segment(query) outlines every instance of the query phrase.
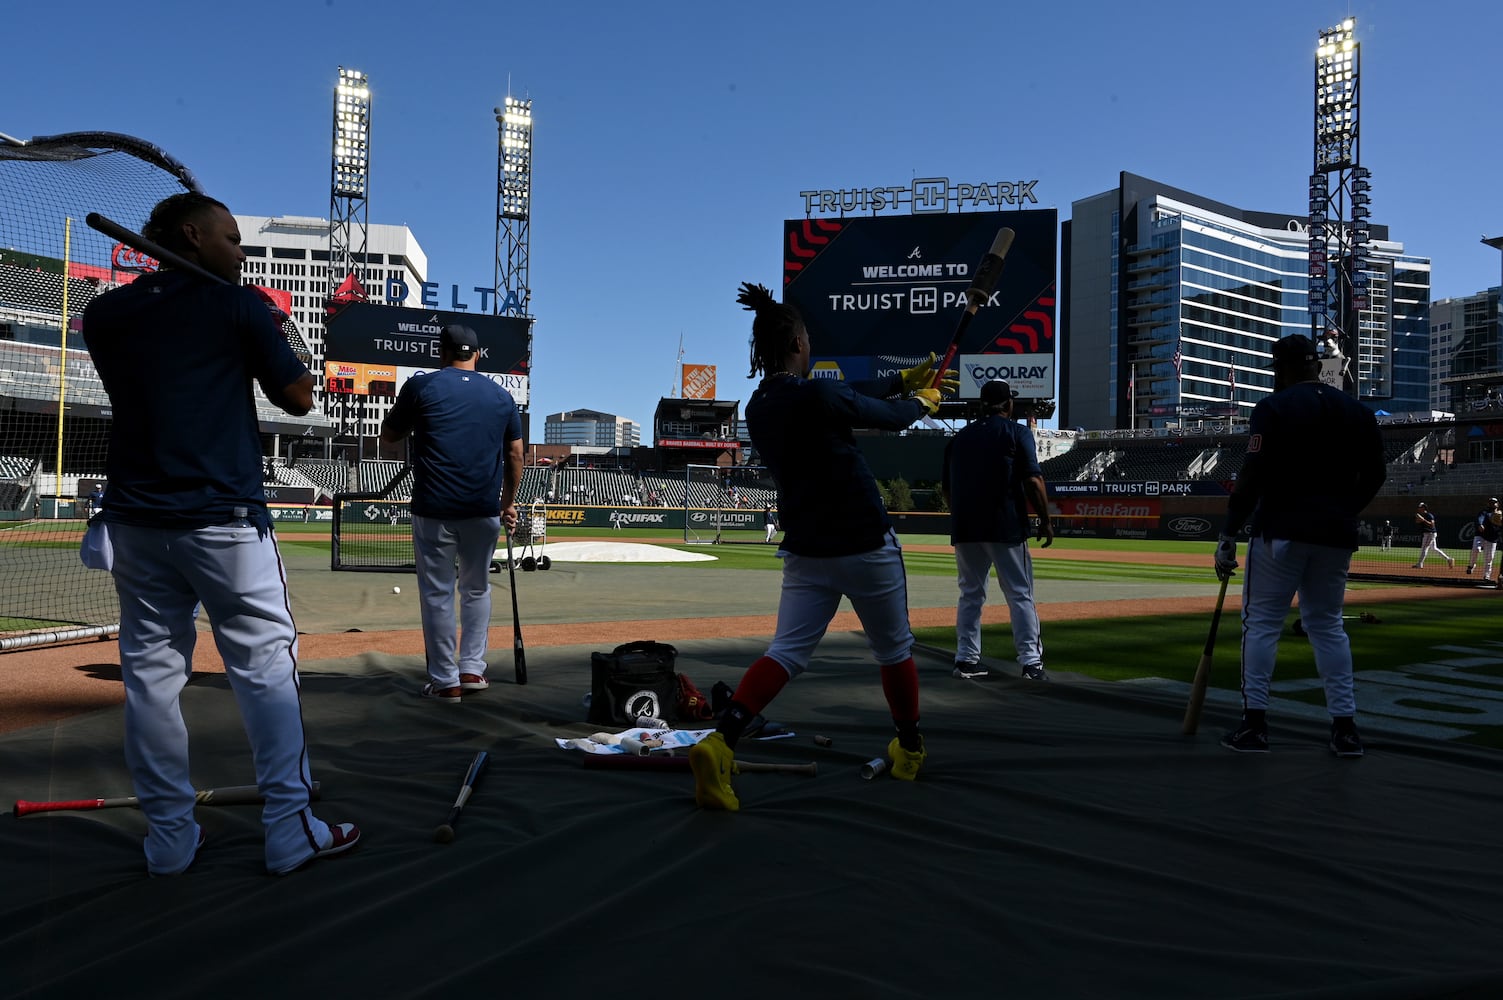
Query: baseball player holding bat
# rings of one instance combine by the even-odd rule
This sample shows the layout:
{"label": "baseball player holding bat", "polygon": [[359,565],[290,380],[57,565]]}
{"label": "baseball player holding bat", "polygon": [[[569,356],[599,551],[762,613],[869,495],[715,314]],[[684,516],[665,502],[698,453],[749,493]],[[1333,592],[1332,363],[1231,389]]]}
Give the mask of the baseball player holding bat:
{"label": "baseball player holding bat", "polygon": [[[421,693],[443,704],[458,705],[464,692],[484,690],[491,603],[489,571],[503,524],[509,533],[517,523],[516,492],[521,480],[524,457],[520,417],[514,400],[506,390],[476,370],[480,348],[475,330],[461,324],[442,328],[438,346],[443,369],[406,380],[381,429],[381,441],[393,444],[413,434],[413,530],[428,680]],[[460,629],[457,643],[454,610],[456,584],[460,595]]]}
{"label": "baseball player holding bat", "polygon": [[844,596],[850,599],[881,672],[881,683],[898,733],[889,746],[893,777],[913,781],[926,756],[919,720],[917,668],[910,654],[913,639],[908,620],[906,580],[899,545],[871,473],[856,446],[853,428],[901,429],[938,409],[942,391],[931,387],[933,360],[877,382],[856,385],[838,380],[809,379],[811,351],[807,330],[795,309],[777,302],[766,287],[747,283],[742,285],[737,301],[754,313],[750,377],[764,376],[745,409],[751,439],[776,481],[784,539],[779,550],[784,566],[775,638],[764,655],[747,668],[715,732],[689,750],[697,804],[708,809],[737,810],[740,803],[730,782],[736,743],[753,717],[762,712],[791,678],[804,670]]}
{"label": "baseball player holding bat", "polygon": [[1040,624],[1035,604],[1031,557],[1027,543],[1030,533],[1028,507],[1031,503],[1039,518],[1038,537],[1046,548],[1055,538],[1032,433],[1013,419],[1016,394],[1005,380],[988,381],[979,391],[983,414],[948,441],[943,457],[942,487],[951,511],[951,537],[956,556],[959,597],[956,622],[957,646],[953,675],[960,678],[984,677],[988,671],[980,661],[981,615],[993,566],[1009,609],[1011,628],[1023,680],[1048,681],[1043,663]]}
{"label": "baseball player holding bat", "polygon": [[1332,719],[1329,747],[1337,757],[1361,757],[1364,749],[1354,720],[1356,708],[1350,647],[1341,619],[1351,554],[1358,548],[1358,515],[1374,497],[1386,477],[1382,440],[1374,415],[1352,397],[1319,381],[1320,363],[1313,342],[1301,334],[1279,340],[1273,348],[1275,392],[1258,403],[1251,414],[1246,458],[1228,503],[1226,523],[1215,553],[1216,572],[1223,581],[1237,568],[1236,537],[1246,522],[1250,532],[1242,595],[1242,687],[1244,707],[1242,722],[1221,740],[1223,746],[1241,753],[1268,752],[1266,715],[1278,641],[1293,598],[1298,594],[1301,619],[1310,641]]}
{"label": "baseball player holding bat", "polygon": [[1465,573],[1471,575],[1480,561],[1483,566],[1483,579],[1492,583],[1492,571],[1495,552],[1500,536],[1500,525],[1503,525],[1503,516],[1497,498],[1490,498],[1474,519],[1474,536]]}
{"label": "baseball player holding bat", "polygon": [[144,235],[210,273],[207,277],[168,266],[94,298],[83,313],[83,336],[113,406],[106,470],[109,489],[97,519],[107,527],[114,550],[112,571],[120,605],[119,653],[125,689],[125,757],[148,829],[144,846],[149,873],[168,876],[188,869],[204,837],[194,818],[195,790],[190,780],[188,735],[179,707],[179,694],[191,675],[197,603],[206,609],[252,748],[258,786],[264,794],[265,860],[268,870],[279,875],[356,845],[361,833],[352,823],[327,824],[309,807],[312,783],[302,722],[296,664],[297,636],[262,484],[261,443],[252,392],[257,382],[268,400],[294,416],[311,410],[313,381],[254,292],[239,285],[243,254],[237,224],[223,203],[189,191],[169,197],[153,208]]}
{"label": "baseball player holding bat", "polygon": [[1426,558],[1433,552],[1446,560],[1449,567],[1454,567],[1454,559],[1437,547],[1437,527],[1435,517],[1424,502],[1419,502],[1414,517],[1415,522],[1421,531],[1421,545],[1419,557],[1413,568],[1423,569]]}

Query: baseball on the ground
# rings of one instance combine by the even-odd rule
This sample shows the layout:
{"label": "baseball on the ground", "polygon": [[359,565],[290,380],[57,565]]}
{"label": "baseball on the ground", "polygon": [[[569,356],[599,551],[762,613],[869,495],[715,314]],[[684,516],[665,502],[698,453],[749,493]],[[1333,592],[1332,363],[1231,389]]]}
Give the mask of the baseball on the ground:
{"label": "baseball on the ground", "polygon": [[391,589],[393,594],[400,594],[401,590],[400,586],[395,586]]}

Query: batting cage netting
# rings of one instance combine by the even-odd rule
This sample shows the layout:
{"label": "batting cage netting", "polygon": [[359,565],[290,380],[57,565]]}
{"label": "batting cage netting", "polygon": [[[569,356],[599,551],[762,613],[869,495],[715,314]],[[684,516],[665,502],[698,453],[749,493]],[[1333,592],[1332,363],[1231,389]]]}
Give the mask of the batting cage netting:
{"label": "batting cage netting", "polygon": [[767,537],[766,522],[768,517],[776,518],[776,486],[768,470],[759,466],[716,466],[688,465],[686,471],[684,542],[693,544],[746,543],[764,543]]}
{"label": "batting cage netting", "polygon": [[104,476],[109,422],[109,401],[79,333],[82,310],[96,294],[131,280],[156,263],[84,225],[84,218],[95,211],[138,228],[158,200],[197,187],[188,169],[156,147],[132,137],[110,133],[71,133],[23,141],[0,135],[0,650],[109,634],[118,629],[118,604],[110,574],[82,566],[77,549],[87,518],[98,504],[95,488],[108,489]]}
{"label": "batting cage netting", "polygon": [[337,493],[333,497],[330,569],[335,571],[409,572],[416,569],[410,493],[411,489],[411,465],[404,463],[388,484],[378,491]]}

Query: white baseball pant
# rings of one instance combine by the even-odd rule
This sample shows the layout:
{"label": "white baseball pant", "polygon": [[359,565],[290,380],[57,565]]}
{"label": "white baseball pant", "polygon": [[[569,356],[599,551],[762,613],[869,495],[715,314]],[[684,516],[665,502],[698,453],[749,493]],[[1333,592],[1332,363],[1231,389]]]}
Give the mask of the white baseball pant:
{"label": "white baseball pant", "polygon": [[1011,630],[1019,663],[1024,669],[1042,665],[1041,629],[1034,600],[1031,555],[1027,543],[968,542],[954,544],[960,597],[957,606],[956,631],[957,641],[956,662],[977,663],[980,657],[981,617],[992,567],[996,567],[999,585],[1009,608]]}
{"label": "white baseball pant", "polygon": [[869,648],[880,667],[905,662],[914,644],[908,617],[906,576],[896,535],[889,531],[882,547],[869,552],[850,556],[816,557],[780,552],[784,565],[776,634],[765,655],[779,662],[794,678],[806,669],[811,656],[838,609],[841,598],[847,596],[862,625]]}
{"label": "white baseball pant", "polygon": [[[501,532],[500,516],[452,519],[413,516],[413,533],[428,679],[439,689],[458,687],[461,672],[485,676],[491,606],[489,570]],[[460,594],[459,633],[457,642],[454,606],[456,583]]]}
{"label": "white baseball pant", "polygon": [[196,605],[202,600],[251,746],[258,785],[264,796],[265,853],[267,869],[275,871],[297,864],[331,842],[330,828],[310,811],[311,783],[296,671],[297,635],[290,611],[284,573],[272,530],[241,521],[195,529],[176,529],[110,524],[114,579],[120,602],[119,648],[125,691],[125,756],[148,828],[144,846],[150,872],[173,874],[189,865],[196,849],[195,790],[189,776],[189,740],[178,699],[192,672]]}
{"label": "white baseball pant", "polygon": [[1351,552],[1345,549],[1287,540],[1256,537],[1248,541],[1243,584],[1242,686],[1245,709],[1266,710],[1279,639],[1293,598],[1298,595],[1301,620],[1308,637],[1324,687],[1328,712],[1333,716],[1354,716],[1356,708],[1350,643],[1341,621]]}

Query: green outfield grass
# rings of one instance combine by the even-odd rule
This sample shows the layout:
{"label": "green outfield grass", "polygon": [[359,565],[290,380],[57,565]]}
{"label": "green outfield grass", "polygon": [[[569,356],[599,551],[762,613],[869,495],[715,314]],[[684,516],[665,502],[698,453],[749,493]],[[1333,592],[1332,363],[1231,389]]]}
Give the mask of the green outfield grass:
{"label": "green outfield grass", "polygon": [[[1109,626],[1099,620],[1044,623],[1045,663],[1052,669],[1081,674],[1106,682],[1156,677],[1190,683],[1203,650],[1211,616],[1201,614],[1112,619]],[[1361,671],[1400,671],[1406,666],[1465,656],[1441,647],[1495,648],[1499,636],[1498,619],[1500,596],[1485,590],[1449,599],[1371,605],[1380,622],[1345,621],[1358,674],[1359,707],[1361,700]],[[1209,685],[1231,691],[1239,690],[1240,624],[1235,614],[1222,618]],[[1275,682],[1318,677],[1309,641],[1289,631],[1297,615],[1290,613],[1279,648]],[[1009,626],[988,624],[982,628],[983,656],[1008,661],[1016,659]],[[953,627],[917,628],[914,635],[925,644],[952,652],[956,646]],[[1503,749],[1503,726],[1480,726],[1477,734],[1464,741]],[[1319,687],[1285,696],[1322,706],[1325,700]],[[1470,667],[1468,674],[1503,678],[1503,665]],[[1451,681],[1459,694],[1482,685],[1456,673]],[[1422,691],[1403,703],[1416,708],[1427,707]],[[1103,645],[1103,630],[1109,628],[1110,646]]]}

